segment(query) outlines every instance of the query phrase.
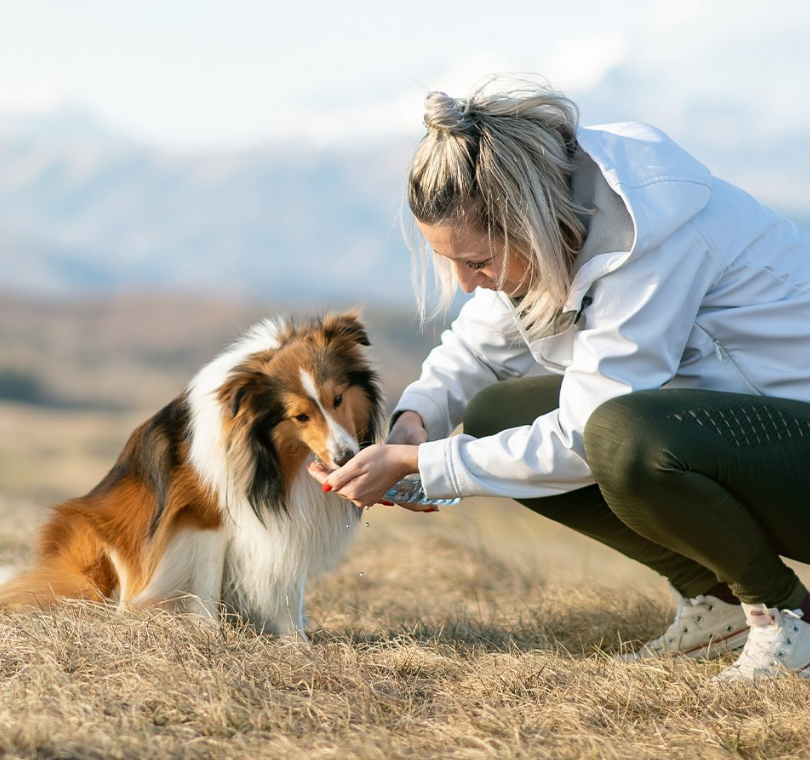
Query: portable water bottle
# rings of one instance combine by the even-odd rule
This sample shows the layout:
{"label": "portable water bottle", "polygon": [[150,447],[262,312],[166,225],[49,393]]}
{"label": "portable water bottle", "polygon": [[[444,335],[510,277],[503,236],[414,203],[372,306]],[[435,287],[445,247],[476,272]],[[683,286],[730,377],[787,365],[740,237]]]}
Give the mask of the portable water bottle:
{"label": "portable water bottle", "polygon": [[383,495],[382,499],[396,504],[401,503],[440,506],[446,506],[458,504],[462,498],[430,498],[426,496],[419,475],[413,474],[403,478],[396,483]]}

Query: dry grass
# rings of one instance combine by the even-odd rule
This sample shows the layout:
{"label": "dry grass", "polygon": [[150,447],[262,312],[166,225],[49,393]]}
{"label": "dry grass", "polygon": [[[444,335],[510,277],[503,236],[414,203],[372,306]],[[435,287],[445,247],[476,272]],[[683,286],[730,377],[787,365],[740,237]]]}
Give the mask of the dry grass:
{"label": "dry grass", "polygon": [[[202,626],[197,620],[148,611],[133,614],[75,602],[55,614],[0,615],[0,758],[251,758],[466,758],[810,758],[807,724],[810,684],[791,679],[760,686],[713,686],[707,679],[723,665],[663,661],[626,666],[611,657],[623,642],[657,634],[671,613],[664,583],[652,573],[509,502],[470,501],[430,516],[374,507],[354,549],[338,573],[313,583],[307,607],[313,631],[309,649],[239,628]],[[0,368],[41,368],[44,388],[69,401],[100,401],[104,409],[55,409],[0,402],[0,565],[19,567],[26,563],[34,529],[46,514],[39,505],[85,492],[107,471],[134,425],[177,392],[195,365],[210,358],[224,340],[265,310],[167,299],[65,305],[29,304],[0,298]],[[409,353],[411,324],[393,326],[376,320],[374,328],[388,339],[374,342],[392,397],[418,366]],[[810,583],[810,567],[796,566],[804,580]]]}
{"label": "dry grass", "polygon": [[[652,575],[507,503],[475,502],[431,516],[378,507],[370,511],[355,550],[338,573],[314,583],[308,605],[314,634],[309,648],[237,628],[214,628],[190,618],[155,612],[127,613],[77,602],[54,614],[0,617],[0,754],[5,757],[36,758],[418,758],[781,758],[810,756],[805,724],[810,685],[791,679],[759,687],[710,685],[708,678],[721,664],[665,662],[626,666],[611,658],[621,639],[643,638],[659,629],[669,612],[660,583]],[[4,501],[5,560],[23,561],[32,527],[43,514],[23,501]],[[547,546],[567,551],[547,556]]]}

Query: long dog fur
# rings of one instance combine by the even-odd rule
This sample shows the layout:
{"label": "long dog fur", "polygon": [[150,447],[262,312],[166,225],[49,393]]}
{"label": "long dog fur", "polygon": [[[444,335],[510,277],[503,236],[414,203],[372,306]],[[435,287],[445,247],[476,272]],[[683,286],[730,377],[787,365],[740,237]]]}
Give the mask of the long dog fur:
{"label": "long dog fur", "polygon": [[356,312],[303,321],[265,320],[202,369],[182,394],[135,430],[112,469],[88,495],[59,504],[40,532],[34,568],[0,585],[0,607],[15,609],[52,606],[62,599],[116,600],[122,605],[165,605],[217,618],[225,608],[264,631],[304,637],[304,590],[308,576],[334,567],[355,536],[360,514],[352,503],[324,491],[306,472],[305,465],[315,457],[336,468],[378,437],[382,403],[378,380],[364,353],[369,340]]}

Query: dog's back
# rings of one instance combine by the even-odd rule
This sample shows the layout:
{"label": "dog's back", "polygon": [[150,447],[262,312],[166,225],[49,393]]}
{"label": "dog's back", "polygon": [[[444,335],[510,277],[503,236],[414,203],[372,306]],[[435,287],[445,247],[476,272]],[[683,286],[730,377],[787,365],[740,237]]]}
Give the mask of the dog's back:
{"label": "dog's back", "polygon": [[188,432],[184,424],[188,417],[188,404],[184,394],[133,431],[115,465],[99,484],[86,495],[58,505],[39,533],[34,568],[0,585],[0,606],[15,608],[30,606],[49,607],[65,597],[98,601],[112,597],[125,601],[155,601],[178,589],[150,589],[158,568],[176,537],[183,529],[220,530],[222,517],[212,496],[202,485],[187,462]]}

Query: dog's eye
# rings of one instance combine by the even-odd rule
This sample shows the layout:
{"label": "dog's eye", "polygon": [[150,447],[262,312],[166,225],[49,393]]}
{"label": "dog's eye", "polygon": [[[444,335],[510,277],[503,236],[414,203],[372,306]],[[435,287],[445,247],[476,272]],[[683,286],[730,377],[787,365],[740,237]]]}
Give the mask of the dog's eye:
{"label": "dog's eye", "polygon": [[344,395],[340,394],[335,397],[334,402],[334,407],[336,408],[340,406],[343,400],[343,396]]}
{"label": "dog's eye", "polygon": [[306,422],[310,419],[308,415],[306,414],[299,414],[294,417],[295,421],[302,422]]}

